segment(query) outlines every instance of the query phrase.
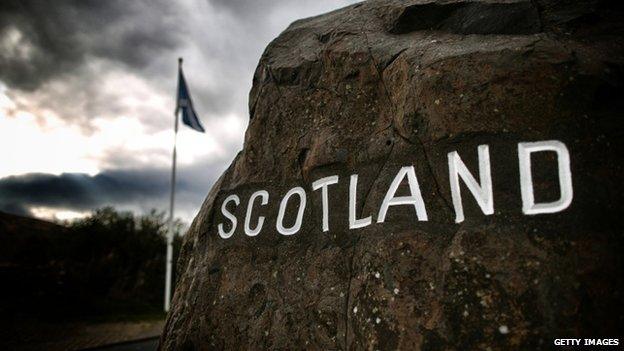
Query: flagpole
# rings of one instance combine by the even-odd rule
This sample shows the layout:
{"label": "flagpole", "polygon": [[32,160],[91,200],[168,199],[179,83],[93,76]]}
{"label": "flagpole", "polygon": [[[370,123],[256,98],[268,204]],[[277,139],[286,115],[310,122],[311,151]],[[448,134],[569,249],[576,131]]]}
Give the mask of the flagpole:
{"label": "flagpole", "polygon": [[[177,154],[176,149],[177,143],[178,121],[178,109],[176,105],[176,109],[174,113],[174,137],[172,161],[171,183],[170,204],[170,210],[168,224],[166,259],[166,266],[164,311],[168,312],[170,308],[170,304],[172,276],[173,242],[174,230],[173,226],[174,218],[174,204],[175,196],[176,174],[176,168]],[[183,58],[178,59],[179,70],[181,69]]]}

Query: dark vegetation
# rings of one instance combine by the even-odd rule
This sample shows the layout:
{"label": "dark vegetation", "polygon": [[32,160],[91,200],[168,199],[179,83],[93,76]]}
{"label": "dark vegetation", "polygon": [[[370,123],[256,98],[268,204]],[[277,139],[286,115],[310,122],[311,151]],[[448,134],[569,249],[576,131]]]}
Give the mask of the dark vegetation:
{"label": "dark vegetation", "polygon": [[[111,208],[104,208],[94,212],[91,216],[62,226],[54,223],[0,213],[0,314],[2,323],[9,323],[13,320],[32,319],[44,321],[83,321],[140,319],[149,316],[158,317],[162,312],[164,293],[165,259],[167,224],[165,216],[154,211],[145,216],[136,216],[128,212],[118,212]],[[174,263],[180,246],[180,222],[175,224]]]}

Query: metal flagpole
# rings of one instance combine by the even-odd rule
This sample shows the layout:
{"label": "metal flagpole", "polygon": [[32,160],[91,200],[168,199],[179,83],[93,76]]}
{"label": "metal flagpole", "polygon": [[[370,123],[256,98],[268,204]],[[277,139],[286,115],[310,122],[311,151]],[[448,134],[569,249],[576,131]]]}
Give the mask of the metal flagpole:
{"label": "metal flagpole", "polygon": [[[176,150],[178,126],[178,109],[176,105],[176,110],[174,113],[174,140],[172,160],[171,186],[170,201],[170,211],[169,215],[167,239],[166,262],[165,292],[164,311],[168,312],[170,308],[171,287],[172,279],[173,238],[174,207],[176,176],[176,165],[177,155]],[[178,58],[179,69],[180,71],[182,64],[182,58]]]}

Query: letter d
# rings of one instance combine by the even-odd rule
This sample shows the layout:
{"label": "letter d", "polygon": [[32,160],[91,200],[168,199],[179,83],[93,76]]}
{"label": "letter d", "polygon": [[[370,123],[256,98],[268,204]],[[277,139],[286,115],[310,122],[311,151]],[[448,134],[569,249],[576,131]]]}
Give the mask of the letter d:
{"label": "letter d", "polygon": [[[564,143],[556,140],[546,141],[523,143],[518,143],[518,152],[523,213],[529,215],[559,212],[565,209],[571,204],[573,196],[573,191],[570,164],[570,158],[568,150]],[[560,187],[560,198],[553,202],[536,204],[534,197],[531,167],[531,154],[540,151],[553,151],[557,153],[559,183]]]}

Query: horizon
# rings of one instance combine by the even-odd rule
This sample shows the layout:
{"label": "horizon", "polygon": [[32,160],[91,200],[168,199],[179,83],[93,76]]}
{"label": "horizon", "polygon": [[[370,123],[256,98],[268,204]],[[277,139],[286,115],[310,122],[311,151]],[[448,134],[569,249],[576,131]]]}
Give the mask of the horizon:
{"label": "horizon", "polygon": [[206,1],[182,0],[173,5],[165,1],[127,4],[119,1],[102,3],[64,1],[44,6],[34,2],[8,2],[2,5],[0,20],[0,124],[0,147],[9,151],[0,167],[0,210],[9,213],[49,220],[71,220],[89,215],[93,210],[106,206],[143,215],[152,209],[164,211],[168,208],[177,62],[178,57],[184,57],[186,78],[199,116],[206,129],[206,134],[198,133],[185,126],[180,127],[178,139],[178,175],[176,199],[176,217],[190,223],[218,175],[224,171],[242,146],[248,119],[247,98],[256,66],[265,46],[293,21],[344,7],[357,1],[325,1],[280,6],[283,2],[260,1],[249,4],[244,2],[216,0]]}

